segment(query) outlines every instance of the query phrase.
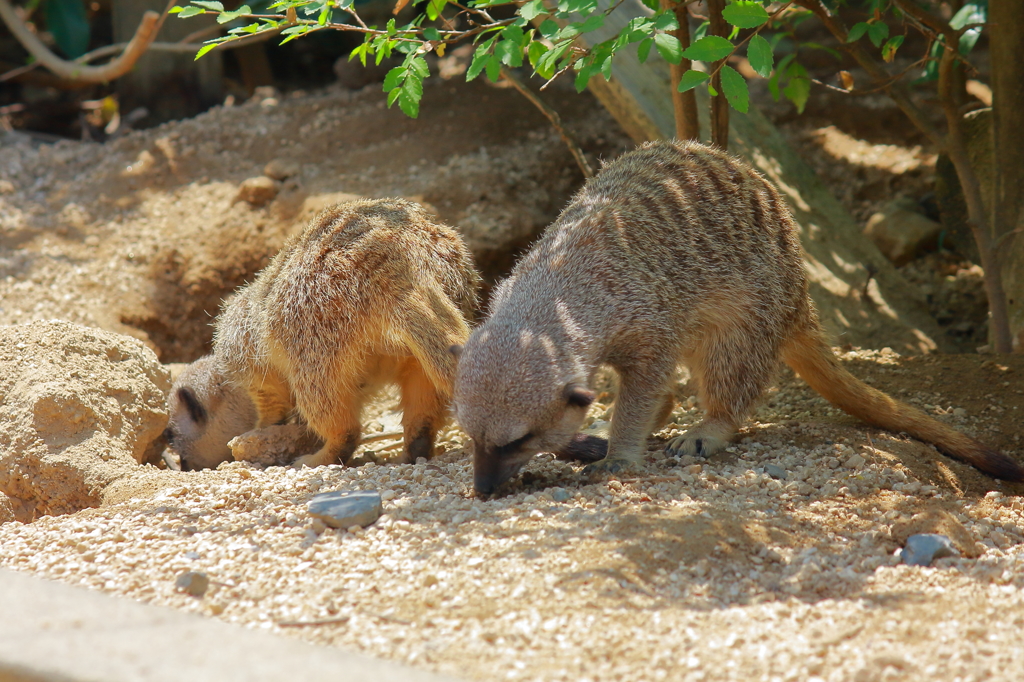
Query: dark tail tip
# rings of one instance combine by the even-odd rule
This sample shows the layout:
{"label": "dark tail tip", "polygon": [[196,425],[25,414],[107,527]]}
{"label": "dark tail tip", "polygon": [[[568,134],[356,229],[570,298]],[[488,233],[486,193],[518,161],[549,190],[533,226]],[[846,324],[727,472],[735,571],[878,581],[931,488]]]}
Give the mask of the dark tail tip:
{"label": "dark tail tip", "polygon": [[1007,481],[1016,482],[1024,481],[1024,467],[1013,459],[1003,453],[987,447],[982,447],[977,457],[969,461],[980,470],[996,478]]}
{"label": "dark tail tip", "polygon": [[575,461],[585,463],[591,463],[604,459],[608,451],[608,440],[596,436],[577,433],[565,447],[555,453],[557,458],[564,461]]}

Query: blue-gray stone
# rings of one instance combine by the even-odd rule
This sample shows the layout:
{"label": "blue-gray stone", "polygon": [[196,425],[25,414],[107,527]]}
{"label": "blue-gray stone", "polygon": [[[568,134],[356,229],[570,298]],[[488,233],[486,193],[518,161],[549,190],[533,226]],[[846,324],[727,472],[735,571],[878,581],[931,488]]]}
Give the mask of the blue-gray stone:
{"label": "blue-gray stone", "polygon": [[917,534],[909,537],[901,553],[901,559],[906,565],[925,566],[930,566],[935,559],[952,556],[956,556],[960,554],[947,536],[938,534]]}
{"label": "blue-gray stone", "polygon": [[785,480],[788,476],[787,471],[781,467],[773,464],[764,464],[764,472],[774,479]]}
{"label": "blue-gray stone", "polygon": [[307,506],[310,515],[320,519],[329,527],[346,529],[352,526],[366,527],[376,521],[382,513],[382,502],[380,494],[375,491],[334,491],[316,495],[310,500]]}
{"label": "blue-gray stone", "polygon": [[178,575],[175,582],[176,588],[194,597],[202,597],[208,589],[209,583],[209,578],[205,573],[188,571]]}
{"label": "blue-gray stone", "polygon": [[554,488],[550,493],[552,500],[556,502],[563,502],[567,501],[573,497],[573,494],[567,490],[563,488]]}

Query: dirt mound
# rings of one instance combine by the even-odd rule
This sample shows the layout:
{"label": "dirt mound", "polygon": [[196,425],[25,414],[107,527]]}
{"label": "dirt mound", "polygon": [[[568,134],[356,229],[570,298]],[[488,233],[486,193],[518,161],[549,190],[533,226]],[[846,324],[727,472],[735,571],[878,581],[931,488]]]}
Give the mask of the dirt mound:
{"label": "dirt mound", "polygon": [[100,503],[104,485],[137,469],[147,456],[147,449],[160,435],[167,422],[165,395],[170,386],[169,373],[159,364],[153,352],[136,339],[57,320],[0,328],[0,521],[4,521],[4,509],[11,506],[15,518],[26,523],[40,516],[70,513]]}
{"label": "dirt mound", "polygon": [[[508,270],[519,250],[553,220],[582,179],[567,149],[542,115],[515,92],[480,83],[431,83],[418,120],[386,107],[379,85],[354,93],[339,88],[253,100],[241,106],[217,108],[198,117],[131,134],[103,145],[68,141],[39,147],[17,134],[0,135],[0,274],[0,325],[57,317],[138,337],[151,346],[164,362],[192,361],[209,350],[212,320],[223,298],[264,266],[292,231],[302,226],[317,208],[343,197],[403,197],[430,204],[443,220],[461,229],[483,273],[492,280]],[[550,91],[546,94],[593,158],[611,158],[632,145],[591,97]],[[255,205],[240,195],[240,185],[267,172],[282,180],[275,196]],[[508,127],[496,121],[514,121],[516,136],[510,139]]]}

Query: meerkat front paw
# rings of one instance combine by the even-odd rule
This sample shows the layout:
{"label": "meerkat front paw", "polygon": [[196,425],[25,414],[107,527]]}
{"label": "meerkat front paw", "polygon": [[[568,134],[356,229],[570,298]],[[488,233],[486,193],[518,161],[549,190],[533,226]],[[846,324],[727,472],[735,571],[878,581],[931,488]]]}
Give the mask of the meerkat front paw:
{"label": "meerkat front paw", "polygon": [[632,460],[623,458],[613,458],[607,457],[603,459],[588,465],[583,470],[583,475],[588,476],[596,474],[612,474],[619,473],[634,467],[636,463]]}
{"label": "meerkat front paw", "polygon": [[696,431],[692,431],[672,439],[666,444],[665,451],[669,456],[680,458],[688,455],[692,457],[707,457],[724,448],[727,442],[722,439],[711,436],[702,435]]}
{"label": "meerkat front paw", "polygon": [[315,467],[335,463],[333,458],[324,458],[325,450],[321,450],[315,453],[299,457],[292,463],[292,467],[298,469],[305,467]]}

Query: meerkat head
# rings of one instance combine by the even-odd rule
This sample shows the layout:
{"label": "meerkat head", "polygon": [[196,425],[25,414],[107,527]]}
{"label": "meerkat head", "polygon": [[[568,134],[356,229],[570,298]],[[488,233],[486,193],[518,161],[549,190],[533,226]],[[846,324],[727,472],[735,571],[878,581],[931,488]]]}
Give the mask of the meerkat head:
{"label": "meerkat head", "polygon": [[256,420],[255,406],[245,391],[228,380],[220,364],[214,356],[206,356],[196,361],[184,370],[175,382],[168,400],[170,413],[169,424],[164,433],[169,445],[180,457],[183,470],[211,468],[231,459],[231,451],[227,444],[233,438],[254,428]]}
{"label": "meerkat head", "polygon": [[533,337],[528,331],[494,330],[485,326],[472,335],[464,348],[452,348],[459,358],[454,394],[454,408],[457,421],[473,440],[474,487],[478,494],[490,494],[515,475],[536,453],[560,451],[568,445],[579,429],[596,394],[586,386],[586,376],[558,353],[558,349],[546,339]]}

